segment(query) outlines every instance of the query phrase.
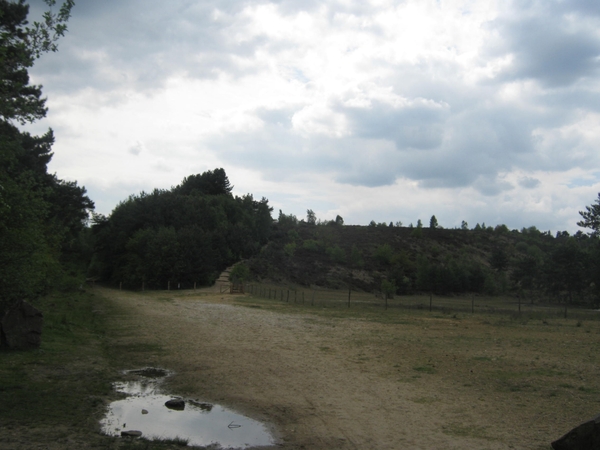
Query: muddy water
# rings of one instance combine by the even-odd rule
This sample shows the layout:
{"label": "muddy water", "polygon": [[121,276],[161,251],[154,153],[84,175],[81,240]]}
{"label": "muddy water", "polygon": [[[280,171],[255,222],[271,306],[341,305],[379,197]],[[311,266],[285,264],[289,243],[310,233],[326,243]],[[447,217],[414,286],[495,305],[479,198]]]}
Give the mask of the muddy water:
{"label": "muddy water", "polygon": [[112,402],[105,417],[101,422],[102,431],[107,435],[120,436],[122,431],[139,430],[146,439],[169,439],[178,438],[187,439],[189,445],[207,446],[212,444],[225,448],[243,448],[274,445],[274,440],[263,424],[215,404],[186,400],[183,409],[174,409],[164,406],[166,402],[175,398],[162,392],[160,388],[161,376],[149,376],[139,371],[129,371],[139,376],[140,380],[114,383],[115,390],[128,396],[124,399]]}

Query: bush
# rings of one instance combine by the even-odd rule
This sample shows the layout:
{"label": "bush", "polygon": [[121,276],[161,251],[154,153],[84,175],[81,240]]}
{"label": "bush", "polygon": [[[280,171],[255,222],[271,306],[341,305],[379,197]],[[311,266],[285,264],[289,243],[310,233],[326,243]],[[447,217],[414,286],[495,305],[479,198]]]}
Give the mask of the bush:
{"label": "bush", "polygon": [[287,256],[291,257],[295,254],[296,248],[296,244],[294,243],[289,243],[284,246],[284,252]]}
{"label": "bush", "polygon": [[317,252],[319,251],[320,246],[318,242],[318,241],[312,239],[308,239],[303,242],[302,247],[304,249],[308,251]]}
{"label": "bush", "polygon": [[229,280],[233,282],[243,282],[249,279],[250,272],[248,266],[242,263],[234,266],[229,275]]}
{"label": "bush", "polygon": [[327,253],[330,258],[334,261],[338,263],[343,263],[345,260],[345,253],[342,248],[336,245],[337,246],[330,247],[327,249]]}
{"label": "bush", "polygon": [[375,252],[375,259],[380,263],[386,265],[390,265],[392,262],[394,254],[392,247],[388,243],[378,246]]}

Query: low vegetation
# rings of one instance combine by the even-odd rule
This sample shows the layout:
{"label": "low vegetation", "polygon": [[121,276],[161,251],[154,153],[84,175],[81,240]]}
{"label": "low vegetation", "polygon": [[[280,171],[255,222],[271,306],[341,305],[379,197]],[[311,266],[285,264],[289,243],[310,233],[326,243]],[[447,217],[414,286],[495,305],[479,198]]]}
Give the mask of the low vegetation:
{"label": "low vegetation", "polygon": [[305,287],[342,288],[400,296],[421,293],[444,295],[474,294],[479,295],[511,295],[515,297],[597,307],[600,297],[600,247],[597,238],[578,232],[574,237],[565,232],[559,232],[553,235],[533,227],[510,231],[504,226],[469,229],[416,228],[393,226],[341,226],[332,221],[321,224],[311,224],[280,214],[269,243],[260,253],[247,262],[257,281],[289,282]]}
{"label": "low vegetation", "polygon": [[120,378],[122,370],[132,368],[131,364],[139,364],[150,354],[160,354],[160,346],[153,342],[131,345],[115,342],[130,332],[120,327],[119,317],[124,313],[119,306],[92,292],[79,292],[68,294],[57,294],[39,298],[35,305],[44,311],[44,332],[41,348],[33,351],[7,351],[0,353],[0,421],[2,425],[2,448],[19,449],[37,448],[40,444],[52,449],[69,448],[141,449],[166,449],[181,448],[182,440],[152,442],[108,437],[100,434],[99,421],[105,413],[108,402],[118,397],[111,385]]}

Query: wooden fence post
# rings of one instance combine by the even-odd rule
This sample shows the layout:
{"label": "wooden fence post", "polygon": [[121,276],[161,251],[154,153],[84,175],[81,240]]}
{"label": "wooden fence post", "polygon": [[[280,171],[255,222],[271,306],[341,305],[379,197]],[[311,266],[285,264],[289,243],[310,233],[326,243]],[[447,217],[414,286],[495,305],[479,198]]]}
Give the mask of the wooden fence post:
{"label": "wooden fence post", "polygon": [[348,308],[350,308],[351,294],[351,284],[349,284],[348,295],[348,305],[347,303]]}

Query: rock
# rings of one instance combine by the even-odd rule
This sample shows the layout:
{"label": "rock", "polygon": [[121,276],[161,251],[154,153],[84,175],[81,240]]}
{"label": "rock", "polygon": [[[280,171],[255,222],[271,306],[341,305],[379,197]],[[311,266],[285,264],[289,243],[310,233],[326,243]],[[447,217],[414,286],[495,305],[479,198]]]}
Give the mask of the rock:
{"label": "rock", "polygon": [[0,322],[0,346],[10,349],[19,350],[25,350],[39,348],[41,341],[41,337],[43,322],[43,316],[40,311],[25,301],[20,301],[8,310]]}
{"label": "rock", "polygon": [[182,399],[171,399],[165,403],[165,406],[170,409],[177,410],[184,410],[185,408],[185,401]]}
{"label": "rock", "polygon": [[149,413],[146,409],[142,409],[141,413],[144,415]]}
{"label": "rock", "polygon": [[126,431],[121,431],[121,436],[124,437],[140,437],[142,436],[142,432],[141,431],[133,430],[128,430]]}
{"label": "rock", "polygon": [[600,414],[592,419],[574,428],[562,437],[551,444],[554,450],[595,450],[600,449]]}

